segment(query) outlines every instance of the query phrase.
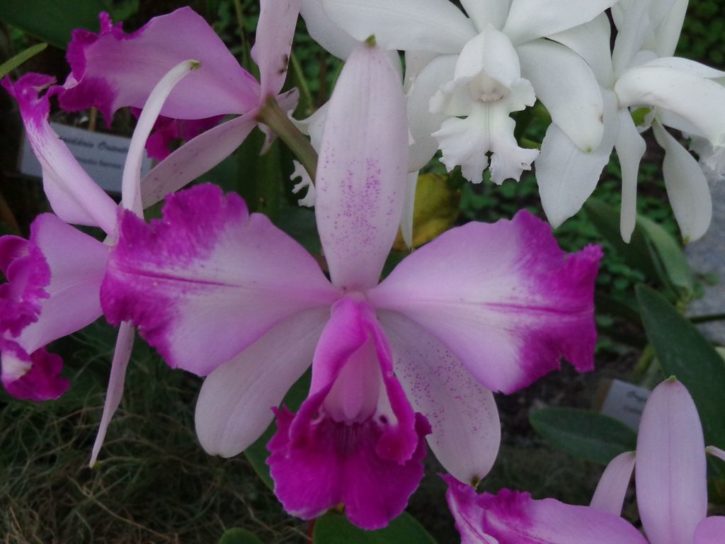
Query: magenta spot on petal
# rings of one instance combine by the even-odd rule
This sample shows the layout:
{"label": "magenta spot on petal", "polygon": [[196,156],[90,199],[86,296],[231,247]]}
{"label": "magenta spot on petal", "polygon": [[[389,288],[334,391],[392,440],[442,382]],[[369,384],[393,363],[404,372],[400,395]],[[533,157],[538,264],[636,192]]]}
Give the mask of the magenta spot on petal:
{"label": "magenta spot on petal", "polygon": [[60,375],[63,367],[62,357],[51,353],[42,348],[37,350],[30,356],[18,346],[11,342],[2,342],[2,357],[4,365],[11,365],[9,359],[13,359],[14,366],[27,365],[28,367],[22,375],[18,376],[4,368],[2,374],[2,382],[7,392],[16,398],[38,402],[57,399],[65,393],[71,383]]}

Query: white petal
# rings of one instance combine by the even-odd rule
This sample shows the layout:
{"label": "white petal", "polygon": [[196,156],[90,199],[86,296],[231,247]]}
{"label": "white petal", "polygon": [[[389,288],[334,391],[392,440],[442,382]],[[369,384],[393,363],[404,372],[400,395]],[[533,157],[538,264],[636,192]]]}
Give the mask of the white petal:
{"label": "white petal", "polygon": [[359,42],[344,31],[328,17],[323,7],[321,0],[302,0],[301,12],[301,16],[304,20],[309,34],[314,40],[330,53],[339,58],[346,59],[357,44]]}
{"label": "white petal", "polygon": [[[651,22],[651,1],[637,1],[628,5],[628,9],[621,11],[621,17],[614,17],[617,24],[617,33],[612,55],[612,61],[615,74],[620,75],[626,70],[634,65],[635,55],[642,49],[643,45],[652,31]],[[619,13],[618,9],[615,13]]]}
{"label": "white petal", "polygon": [[511,38],[513,42],[519,44],[534,39],[561,32],[592,20],[614,4],[617,0],[588,0],[584,3],[580,0],[513,0],[511,6],[504,30]]}
{"label": "white petal", "polygon": [[628,70],[617,82],[614,89],[622,106],[644,105],[661,107],[685,118],[698,128],[701,135],[709,139],[715,145],[725,145],[725,87],[712,80],[699,77],[687,71],[665,67],[644,65]]}
{"label": "white petal", "polygon": [[618,130],[614,100],[610,93],[606,101],[604,118],[605,126],[602,142],[594,151],[587,153],[581,151],[554,123],[549,127],[542,143],[540,155],[536,161],[536,176],[543,208],[551,225],[556,227],[577,213],[595,189],[603,169],[609,161]]}
{"label": "white petal", "polygon": [[468,15],[473,21],[480,32],[489,24],[498,29],[502,28],[508,15],[511,0],[461,0],[462,5]]}
{"label": "white petal", "polygon": [[430,51],[441,53],[458,53],[469,39],[475,36],[475,29],[471,21],[448,0],[360,0],[321,0],[329,18],[356,39],[362,41],[373,35],[381,46],[386,49]]}
{"label": "white petal", "polygon": [[708,66],[704,64],[685,58],[668,56],[670,57],[659,57],[646,63],[641,66],[652,67],[658,67],[669,68],[695,76],[707,79],[719,79],[725,77],[725,72]]}
{"label": "white petal", "polygon": [[632,452],[625,452],[615,457],[607,466],[599,481],[591,502],[591,507],[617,516],[621,516],[624,501],[635,465],[635,454]]}
{"label": "white petal", "polygon": [[510,39],[503,33],[489,25],[479,34],[468,42],[461,52],[456,65],[455,79],[474,78],[483,73],[505,87],[510,88],[521,76],[518,54]]}
{"label": "white petal", "polygon": [[229,457],[239,454],[254,442],[264,431],[273,419],[273,408],[279,405],[287,391],[311,364],[314,350],[324,325],[329,316],[329,310],[312,310],[295,315],[277,325],[255,343],[248,347],[232,360],[220,366],[205,379],[197,401],[195,417],[196,432],[202,446],[208,453]]}
{"label": "white petal", "polygon": [[680,228],[683,238],[687,241],[694,241],[703,236],[709,227],[712,217],[712,202],[708,183],[702,171],[697,162],[687,150],[658,123],[654,123],[653,128],[657,142],[665,149],[665,156],[663,166],[663,172],[666,189],[674,214]]}
{"label": "white petal", "polygon": [[424,414],[431,424],[432,432],[428,437],[428,443],[436,456],[446,470],[459,480],[468,483],[477,482],[489,473],[497,457],[501,438],[500,420],[493,394],[478,383],[464,366],[443,344],[421,327],[410,320],[394,312],[381,312],[380,319],[393,347],[396,374],[415,410]]}
{"label": "white petal", "polygon": [[[675,0],[668,11],[664,20],[659,23],[655,38],[656,40],[656,53],[660,56],[668,56],[674,54],[682,29],[689,0]],[[664,4],[664,2],[656,2],[655,4]]]}
{"label": "white petal", "polygon": [[611,24],[605,13],[589,22],[560,33],[549,36],[550,39],[562,44],[571,49],[583,58],[588,63],[601,85],[608,88],[614,83],[611,48]]}
{"label": "white petal", "polygon": [[559,44],[545,40],[537,40],[518,47],[523,76],[531,81],[537,96],[546,107],[552,117],[553,122],[582,150],[587,151],[595,149],[601,141],[604,129],[602,92],[594,74],[586,61],[571,50]]}
{"label": "white petal", "polygon": [[637,180],[640,162],[646,150],[646,142],[640,135],[628,110],[626,109],[618,112],[619,129],[615,145],[621,168],[622,184],[622,191],[620,221],[620,232],[624,242],[629,242],[636,223]]}

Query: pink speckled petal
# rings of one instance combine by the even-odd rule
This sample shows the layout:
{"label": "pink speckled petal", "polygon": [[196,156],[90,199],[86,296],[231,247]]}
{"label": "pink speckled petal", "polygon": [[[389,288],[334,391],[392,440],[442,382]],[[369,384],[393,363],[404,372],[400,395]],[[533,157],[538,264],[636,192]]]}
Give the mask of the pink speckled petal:
{"label": "pink speckled petal", "polygon": [[321,240],[333,283],[339,287],[363,290],[376,284],[401,222],[406,187],[408,160],[408,135],[405,101],[401,81],[383,50],[363,43],[351,54],[340,76],[329,104],[317,170],[315,211]]}
{"label": "pink speckled petal", "polygon": [[620,516],[621,514],[627,490],[631,479],[635,464],[635,454],[632,452],[624,452],[613,459],[607,466],[599,481],[591,501],[590,505],[594,508]]}
{"label": "pink speckled petal", "polygon": [[693,544],[722,544],[725,533],[725,516],[713,516],[705,519],[697,526],[694,537]]}
{"label": "pink speckled petal", "polygon": [[0,340],[0,355],[1,379],[4,387],[8,393],[15,398],[39,402],[57,399],[65,393],[70,385],[69,381],[60,375],[63,365],[60,357],[41,348],[29,355],[15,343]]}
{"label": "pink speckled petal", "polygon": [[448,484],[447,500],[462,539],[461,544],[647,544],[646,540],[632,525],[618,516],[587,507],[566,504],[553,499],[533,500],[529,494],[503,489],[495,495],[487,493],[476,495],[474,489],[448,476],[444,478]]}
{"label": "pink speckled petal", "polygon": [[150,344],[158,349],[169,365],[203,375],[237,355],[244,347],[257,340],[276,323],[302,310],[330,304],[338,294],[327,281],[315,260],[296,242],[277,228],[264,216],[257,214],[249,215],[243,200],[236,195],[224,196],[218,186],[203,184],[167,197],[162,218],[147,224],[126,211],[122,216],[119,241],[111,256],[101,295],[104,312],[111,323],[131,320]]}
{"label": "pink speckled petal", "polygon": [[261,86],[261,100],[275,96],[280,92],[285,81],[291,48],[294,36],[295,27],[300,10],[301,0],[261,0],[259,21],[257,27],[255,43],[251,53],[260,70]]}
{"label": "pink speckled petal", "polygon": [[101,30],[98,34],[85,30],[76,30],[66,53],[73,71],[64,84],[60,99],[61,107],[72,112],[97,106],[109,124],[115,111],[122,107],[142,107],[156,83],[173,67],[184,60],[193,59],[200,61],[201,67],[173,91],[162,111],[162,115],[177,119],[202,119],[225,114],[246,112],[256,107],[259,100],[259,83],[242,68],[214,31],[201,16],[187,6],[168,14],[152,18],[145,26],[130,34],[123,33],[120,23],[114,25],[106,13],[100,15]]}
{"label": "pink speckled petal", "polygon": [[54,82],[52,77],[29,72],[14,83],[8,78],[2,79],[2,85],[17,101],[25,128],[26,134],[34,153],[42,167],[43,184],[46,195],[55,213],[65,221],[71,223],[101,227],[108,235],[116,232],[116,204],[87,174],[48,123],[49,105],[49,94],[40,92]]}
{"label": "pink speckled petal", "polygon": [[31,227],[30,242],[41,251],[50,271],[50,282],[45,289],[49,296],[42,300],[38,319],[24,328],[14,340],[28,353],[32,354],[52,341],[77,331],[91,323],[101,316],[99,292],[108,257],[109,247],[60,220],[57,216],[50,214],[42,214],[36,218]]}
{"label": "pink speckled petal", "polygon": [[271,454],[268,460],[277,495],[288,512],[304,519],[311,519],[340,504],[345,505],[345,513],[352,523],[366,529],[379,529],[402,512],[423,475],[424,437],[431,430],[424,416],[414,413],[393,372],[389,348],[370,308],[362,301],[345,298],[334,304],[331,319],[323,331],[313,359],[313,377],[309,396],[295,416],[284,409],[277,412],[278,431],[268,445]]}
{"label": "pink speckled petal", "polygon": [[695,404],[685,386],[673,378],[663,382],[654,389],[645,406],[640,424],[637,444],[635,477],[638,508],[642,524],[651,544],[676,544],[692,542],[697,525],[707,516],[707,489],[706,458],[702,428]]}
{"label": "pink speckled petal", "polygon": [[457,358],[439,341],[420,326],[404,316],[391,312],[381,312],[380,319],[393,347],[395,372],[415,410],[423,414],[431,424],[432,432],[428,437],[428,442],[433,452],[446,470],[459,480],[471,483],[477,482],[487,475],[496,460],[501,440],[501,426],[495,401],[491,392],[479,384]]}
{"label": "pink speckled petal", "polygon": [[196,404],[195,421],[197,435],[202,446],[208,453],[228,457],[239,454],[257,440],[273,420],[273,409],[279,405],[288,390],[312,363],[313,353],[321,332],[329,316],[329,308],[304,311],[291,317],[275,326],[259,340],[245,349],[236,357],[220,366],[207,377],[202,387]]}
{"label": "pink speckled petal", "polygon": [[450,230],[404,259],[381,284],[368,292],[368,299],[376,308],[397,311],[417,323],[440,340],[468,369],[479,382],[489,389],[509,393],[529,384],[541,376],[559,367],[560,356],[566,358],[580,371],[592,370],[596,336],[593,300],[594,283],[601,254],[600,247],[590,246],[577,253],[567,254],[559,248],[549,226],[529,213],[522,210],[510,221],[503,220],[493,224],[472,223]]}

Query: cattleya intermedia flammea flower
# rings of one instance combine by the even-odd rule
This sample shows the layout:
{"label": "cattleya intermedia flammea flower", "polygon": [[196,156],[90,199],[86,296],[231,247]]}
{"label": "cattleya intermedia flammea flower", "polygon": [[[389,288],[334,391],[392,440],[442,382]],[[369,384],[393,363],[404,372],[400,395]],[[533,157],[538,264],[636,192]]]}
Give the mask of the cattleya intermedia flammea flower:
{"label": "cattleya intermedia flammea flower", "polygon": [[[59,105],[70,112],[97,106],[109,123],[116,111],[122,107],[141,108],[156,82],[170,69],[187,58],[200,60],[201,67],[176,88],[164,105],[160,122],[150,140],[150,150],[158,156],[164,156],[167,139],[185,135],[192,138],[155,167],[142,181],[142,199],[145,207],[161,200],[164,195],[179,189],[206,172],[236,150],[260,121],[264,111],[293,109],[297,101],[297,90],[280,94],[285,79],[295,25],[298,17],[300,0],[261,0],[259,21],[252,55],[260,69],[260,82],[243,68],[204,19],[188,6],[152,19],[137,31],[127,34],[104,13],[100,15],[101,28],[99,34],[77,29],[68,48],[68,60],[72,70],[59,93]],[[259,126],[271,139],[272,131],[263,124]],[[237,116],[220,123],[227,114]]]}
{"label": "cattleya intermedia flammea flower", "polygon": [[546,106],[555,122],[584,150],[595,149],[601,142],[603,101],[595,78],[586,62],[557,39],[560,33],[592,20],[617,0],[462,0],[464,13],[448,0],[303,0],[302,14],[313,37],[334,54],[345,55],[350,37],[360,40],[372,34],[384,48],[406,51],[406,80],[408,84],[408,112],[413,140],[411,171],[422,168],[440,148],[443,161],[450,170],[461,165],[463,176],[478,183],[488,165],[487,153],[491,153],[491,177],[498,184],[509,178],[518,179],[537,156],[537,150],[519,147],[514,136],[514,122],[508,114],[533,105],[537,97]]}
{"label": "cattleya intermedia flammea flower", "polygon": [[[617,456],[605,470],[589,507],[568,505],[553,499],[533,500],[529,494],[503,490],[495,495],[487,493],[477,496],[474,489],[448,476],[448,501],[464,544],[477,544],[495,542],[502,544],[699,544],[721,544],[725,538],[725,516],[707,516],[707,488],[706,457],[702,427],[695,405],[686,388],[673,377],[660,384],[649,397],[642,416],[635,454],[629,452]],[[639,514],[646,538],[620,516],[634,465]],[[725,460],[725,452],[717,448],[707,449]]]}
{"label": "cattleya intermedia flammea flower", "polygon": [[[613,149],[617,151],[622,173],[621,235],[628,242],[636,224],[636,190],[639,165],[646,148],[641,132],[651,127],[657,142],[664,150],[663,177],[676,220],[685,240],[696,240],[706,232],[712,218],[712,205],[708,183],[703,168],[714,178],[721,175],[723,150],[725,146],[725,87],[717,80],[725,77],[725,73],[696,62],[673,56],[680,34],[688,1],[678,0],[628,0],[619,2],[613,9],[617,33],[614,49],[610,54],[610,23],[606,16],[601,16],[587,24],[564,33],[560,39],[585,58],[596,74],[605,98],[604,135],[600,146],[590,153],[583,153],[554,119],[543,141],[536,171],[543,207],[552,225],[557,226],[577,212],[595,188],[603,168],[608,163]],[[664,127],[680,130],[696,139],[695,147],[702,159],[702,167]],[[630,108],[642,118],[636,125]]]}
{"label": "cattleya intermedia flammea flower", "polygon": [[[52,77],[31,72],[14,83],[8,78],[1,83],[17,101],[30,144],[42,167],[44,191],[55,214],[42,214],[33,222],[29,241],[13,235],[0,237],[0,268],[9,282],[0,286],[0,347],[2,359],[2,380],[7,392],[19,398],[40,401],[58,398],[68,388],[69,382],[60,375],[63,363],[60,357],[44,350],[48,343],[81,329],[101,316],[100,291],[110,249],[117,239],[119,207],[87,174],[49,124],[50,96],[59,92]],[[156,84],[142,110],[130,144],[122,176],[122,207],[141,216],[140,181],[144,145],[154,125],[164,101],[177,83],[198,67],[198,61],[185,61],[174,67]],[[128,323],[121,323],[113,357],[109,387],[99,432],[93,449],[91,463],[95,461],[111,418],[120,401],[125,371],[133,345],[133,327]],[[69,225],[100,227],[106,239],[102,242]]]}
{"label": "cattleya intermedia flammea flower", "polygon": [[277,495],[289,513],[308,519],[342,503],[351,521],[366,529],[381,527],[401,512],[423,474],[424,436],[447,470],[465,481],[478,480],[489,471],[498,450],[501,430],[492,391],[512,392],[557,367],[562,355],[580,370],[592,369],[595,338],[592,297],[600,250],[593,246],[573,255],[563,254],[545,224],[526,212],[492,225],[473,223],[451,230],[405,259],[381,284],[377,282],[400,223],[407,175],[408,128],[401,82],[386,53],[368,43],[356,50],[343,69],[331,100],[318,162],[316,220],[332,280],[326,279],[315,259],[261,214],[249,214],[241,198],[223,195],[216,186],[202,185],[169,197],[160,220],[146,224],[133,214],[123,214],[119,243],[111,254],[101,297],[106,316],[113,322],[132,321],[169,364],[207,375],[197,404],[196,427],[201,444],[208,452],[230,457],[241,452],[263,433],[288,388],[312,365],[312,388],[296,415],[282,407],[276,411],[277,431],[269,445],[269,462]]}

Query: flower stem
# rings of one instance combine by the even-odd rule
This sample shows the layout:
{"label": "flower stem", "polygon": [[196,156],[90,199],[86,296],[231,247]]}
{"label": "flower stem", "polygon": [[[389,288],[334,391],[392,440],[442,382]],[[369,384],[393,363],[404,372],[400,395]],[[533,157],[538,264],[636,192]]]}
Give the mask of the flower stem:
{"label": "flower stem", "polygon": [[315,179],[317,164],[317,154],[307,138],[291,121],[287,115],[279,106],[274,98],[270,97],[259,110],[257,119],[272,129],[294,154],[309,174],[311,179]]}

